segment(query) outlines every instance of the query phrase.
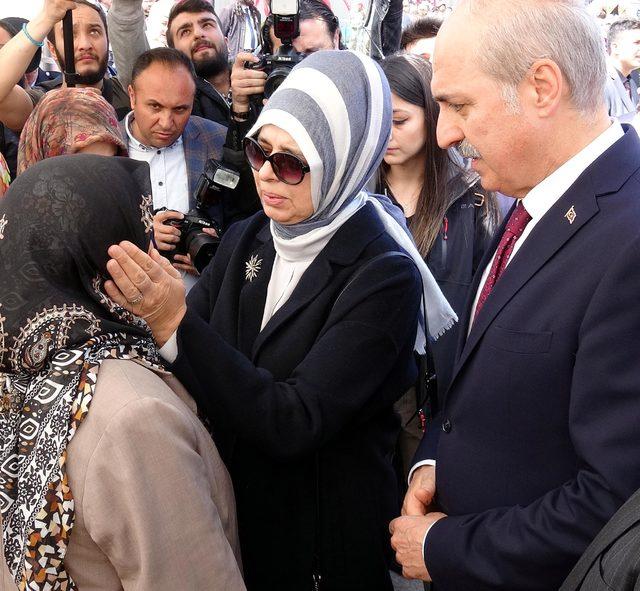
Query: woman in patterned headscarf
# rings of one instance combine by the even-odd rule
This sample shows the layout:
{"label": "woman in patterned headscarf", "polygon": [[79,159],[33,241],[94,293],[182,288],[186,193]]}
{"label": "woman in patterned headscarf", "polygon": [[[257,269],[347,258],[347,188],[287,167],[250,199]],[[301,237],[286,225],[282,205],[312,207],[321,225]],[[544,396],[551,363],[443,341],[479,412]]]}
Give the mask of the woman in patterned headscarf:
{"label": "woman in patterned headscarf", "polygon": [[119,155],[127,156],[127,152],[113,107],[94,88],[65,88],[47,93],[32,112],[21,133],[18,157],[18,175],[35,163],[46,158],[67,154],[88,153],[108,156]]}
{"label": "woman in patterned headscarf", "polygon": [[0,477],[1,544],[0,588],[36,591],[87,589],[210,589],[242,591],[244,587],[235,557],[235,513],[230,481],[210,436],[187,405],[193,403],[184,390],[159,365],[156,345],[143,321],[113,303],[103,292],[108,244],[124,238],[146,250],[152,223],[147,165],[130,159],[79,155],[44,160],[17,178],[0,204]]}
{"label": "woman in patterned headscarf", "polygon": [[362,189],[383,158],[391,129],[391,100],[388,84],[378,65],[370,58],[347,51],[318,51],[297,65],[270,99],[244,143],[264,211],[228,230],[214,259],[190,293],[186,307],[179,283],[162,271],[160,260],[128,245],[114,246],[108,268],[121,293],[110,282],[105,286],[112,297],[146,317],[173,368],[201,404],[226,455],[238,501],[239,528],[247,587],[251,590],[299,591],[309,589],[391,591],[388,523],[398,511],[397,487],[391,460],[399,425],[392,405],[417,377],[415,353],[424,351],[427,335],[435,338],[453,325],[454,315],[406,231],[382,201],[367,196]]}

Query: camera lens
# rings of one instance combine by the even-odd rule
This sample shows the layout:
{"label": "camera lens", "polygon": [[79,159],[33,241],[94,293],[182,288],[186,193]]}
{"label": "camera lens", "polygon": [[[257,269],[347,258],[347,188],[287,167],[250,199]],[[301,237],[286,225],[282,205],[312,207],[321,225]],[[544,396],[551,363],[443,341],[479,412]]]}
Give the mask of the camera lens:
{"label": "camera lens", "polygon": [[274,69],[268,77],[265,83],[264,95],[267,99],[270,98],[277,89],[282,83],[292,70],[292,66],[288,67],[283,67],[281,66]]}
{"label": "camera lens", "polygon": [[221,239],[210,236],[203,232],[195,231],[188,236],[186,242],[187,250],[190,255],[195,268],[200,272],[205,268],[214,256]]}

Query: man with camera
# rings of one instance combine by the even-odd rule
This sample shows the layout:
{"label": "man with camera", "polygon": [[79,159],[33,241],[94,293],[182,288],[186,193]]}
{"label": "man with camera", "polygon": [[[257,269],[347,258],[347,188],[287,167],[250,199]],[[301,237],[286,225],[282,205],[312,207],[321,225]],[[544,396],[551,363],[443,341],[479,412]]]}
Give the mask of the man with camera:
{"label": "man with camera", "polygon": [[202,187],[202,172],[210,169],[209,159],[221,159],[226,128],[216,123],[191,115],[196,88],[192,63],[184,54],[174,49],[158,48],[143,53],[136,61],[132,71],[129,93],[133,110],[122,123],[130,157],[149,162],[154,210],[159,210],[154,219],[154,236],[157,247],[163,253],[171,256],[174,266],[186,274],[185,283],[190,288],[198,274],[182,232],[187,226],[184,214],[191,214],[198,203],[197,216],[203,220],[201,234],[210,235],[209,243],[217,241],[218,232],[211,228],[221,228],[224,222],[222,208],[223,194],[216,202],[203,202],[200,197],[207,187]]}
{"label": "man with camera", "polygon": [[[290,68],[305,56],[316,51],[328,49],[340,49],[340,32],[338,20],[329,7],[320,0],[301,0],[296,11],[288,0],[271,0],[272,14],[266,19],[262,29],[263,44],[261,57],[251,53],[241,52],[237,55],[231,73],[232,105],[232,120],[252,122],[256,118],[250,113],[251,97],[261,98],[265,91],[265,82],[278,66],[277,59],[282,56],[291,57]],[[290,15],[291,11],[297,13],[297,24],[291,22]],[[293,25],[293,31],[288,29]],[[250,125],[245,125],[246,131]],[[227,145],[231,145],[228,138]]]}

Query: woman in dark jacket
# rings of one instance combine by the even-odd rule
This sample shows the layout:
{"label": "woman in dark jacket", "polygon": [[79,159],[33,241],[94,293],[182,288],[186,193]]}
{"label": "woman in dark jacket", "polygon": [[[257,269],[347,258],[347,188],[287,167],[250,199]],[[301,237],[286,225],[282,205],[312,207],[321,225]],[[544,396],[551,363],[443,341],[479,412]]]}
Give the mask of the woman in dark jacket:
{"label": "woman in dark jacket", "polygon": [[[430,91],[432,65],[422,57],[409,54],[395,54],[381,63],[392,92],[393,116],[392,136],[377,175],[375,192],[386,195],[402,207],[418,249],[455,312],[461,315],[473,276],[500,220],[500,212],[494,195],[483,190],[475,173],[465,170],[458,155],[438,148],[436,130],[439,109]],[[420,423],[415,412],[421,404],[412,390],[397,405],[404,423],[410,422],[401,438],[403,479],[421,435]],[[459,332],[454,328],[431,346],[434,361],[439,393],[443,395],[451,377]]]}
{"label": "woman in dark jacket", "polygon": [[398,428],[392,404],[416,378],[415,351],[425,350],[424,315],[419,306],[424,296],[430,335],[438,335],[451,325],[455,317],[405,230],[377,199],[368,198],[362,188],[381,162],[391,130],[390,90],[379,68],[371,59],[346,51],[323,51],[312,54],[296,67],[274,94],[245,141],[245,151],[253,169],[264,211],[230,228],[214,260],[189,295],[185,312],[175,274],[154,252],[150,257],[126,244],[111,248],[109,269],[120,290],[108,284],[110,296],[145,317],[163,348],[162,353],[206,412],[218,443],[223,447],[236,492],[244,572],[249,590],[304,591],[321,578],[320,588],[333,591],[391,591],[388,521],[397,511],[397,495],[391,459]]}

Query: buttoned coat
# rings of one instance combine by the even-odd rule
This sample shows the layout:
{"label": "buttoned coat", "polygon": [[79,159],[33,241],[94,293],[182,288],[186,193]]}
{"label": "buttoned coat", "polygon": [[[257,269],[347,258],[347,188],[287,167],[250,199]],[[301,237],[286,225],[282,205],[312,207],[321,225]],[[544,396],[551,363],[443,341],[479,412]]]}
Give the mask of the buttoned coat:
{"label": "buttoned coat", "polygon": [[[640,307],[640,140],[633,129],[624,125],[625,135],[589,166],[535,226],[502,275],[471,328],[467,340],[461,340],[453,377],[439,420],[428,428],[415,460],[436,458],[437,502],[448,517],[437,522],[426,536],[425,562],[439,591],[530,590],[556,590],[595,535],[640,485],[640,434],[636,417],[640,416]],[[459,333],[467,334],[471,307],[484,268],[490,261],[502,235],[499,231],[473,282]]]}
{"label": "buttoned coat", "polygon": [[248,590],[300,591],[311,587],[314,568],[322,574],[322,589],[337,591],[359,589],[392,591],[388,570],[392,558],[387,524],[398,512],[396,485],[391,459],[400,422],[393,412],[393,404],[416,378],[414,351],[421,283],[415,263],[400,254],[373,260],[378,254],[398,250],[370,204],[363,207],[342,226],[306,270],[291,296],[260,330],[275,251],[267,217],[262,212],[230,227],[213,262],[188,296],[188,311],[178,331],[179,355],[172,368],[209,416],[216,439],[229,467],[236,493],[243,564]]}

